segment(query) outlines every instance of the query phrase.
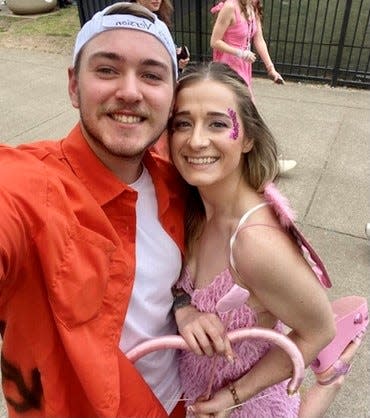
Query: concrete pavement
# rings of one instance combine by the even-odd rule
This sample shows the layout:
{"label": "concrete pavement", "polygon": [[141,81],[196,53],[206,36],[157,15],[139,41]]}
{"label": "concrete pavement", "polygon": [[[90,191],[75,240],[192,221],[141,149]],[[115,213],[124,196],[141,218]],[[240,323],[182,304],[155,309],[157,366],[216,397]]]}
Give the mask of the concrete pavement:
{"label": "concrete pavement", "polygon": [[[298,164],[296,168],[282,177],[279,183],[281,190],[288,196],[297,212],[299,224],[325,261],[333,282],[333,287],[329,292],[330,299],[352,294],[364,295],[369,298],[369,242],[364,234],[365,223],[370,222],[369,199],[369,173],[370,91],[340,88],[290,82],[283,86],[275,86],[268,80],[255,78],[254,89],[258,107],[277,139],[284,157],[296,159]],[[0,49],[0,143],[12,145],[39,139],[58,138],[66,134],[78,119],[78,114],[70,104],[67,89],[67,66],[70,62],[70,56],[46,54],[36,51]],[[369,336],[359,350],[345,386],[326,415],[331,418],[370,417],[369,400]],[[308,380],[312,380],[312,374],[308,371]]]}

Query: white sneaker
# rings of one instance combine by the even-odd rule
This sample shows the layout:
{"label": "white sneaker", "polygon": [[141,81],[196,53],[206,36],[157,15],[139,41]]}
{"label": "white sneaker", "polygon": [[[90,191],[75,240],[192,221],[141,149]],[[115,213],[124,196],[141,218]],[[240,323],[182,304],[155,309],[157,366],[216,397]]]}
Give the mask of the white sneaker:
{"label": "white sneaker", "polygon": [[298,163],[294,160],[290,160],[280,159],[278,161],[281,174],[286,172],[294,168],[297,164]]}
{"label": "white sneaker", "polygon": [[368,239],[370,239],[370,223],[367,223],[365,226],[365,233]]}

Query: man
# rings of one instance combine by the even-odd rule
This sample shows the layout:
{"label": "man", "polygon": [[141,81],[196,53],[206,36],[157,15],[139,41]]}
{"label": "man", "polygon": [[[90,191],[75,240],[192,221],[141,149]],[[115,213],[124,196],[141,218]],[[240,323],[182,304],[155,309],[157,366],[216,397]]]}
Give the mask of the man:
{"label": "man", "polygon": [[147,151],[164,130],[171,111],[176,73],[176,49],[166,26],[143,7],[128,3],[116,3],[95,15],[79,32],[69,75],[69,92],[72,104],[80,113],[80,123],[61,141],[45,141],[15,148],[0,146],[0,330],[3,338],[2,357],[3,390],[10,416],[83,417],[163,417],[172,411],[181,395],[175,356],[172,352],[161,353],[132,365],[123,353],[142,340],[177,332],[171,309],[173,298],[170,288],[179,276],[183,243],[183,212],[180,181],[169,163]]}

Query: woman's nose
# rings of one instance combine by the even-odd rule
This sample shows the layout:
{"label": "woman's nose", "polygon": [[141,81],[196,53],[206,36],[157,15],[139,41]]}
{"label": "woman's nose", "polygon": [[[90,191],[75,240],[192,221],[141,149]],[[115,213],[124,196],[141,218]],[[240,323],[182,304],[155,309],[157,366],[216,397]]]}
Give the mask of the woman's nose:
{"label": "woman's nose", "polygon": [[209,135],[201,129],[199,129],[195,128],[189,138],[188,142],[191,147],[196,148],[205,148],[209,145],[210,141]]}

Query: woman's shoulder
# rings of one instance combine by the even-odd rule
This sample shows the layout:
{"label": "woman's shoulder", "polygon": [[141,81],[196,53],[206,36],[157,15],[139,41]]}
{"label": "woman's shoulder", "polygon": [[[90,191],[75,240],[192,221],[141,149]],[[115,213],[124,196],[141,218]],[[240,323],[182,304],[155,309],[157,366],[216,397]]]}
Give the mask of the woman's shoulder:
{"label": "woman's shoulder", "polygon": [[237,2],[237,0],[227,0],[224,5],[224,7],[226,7],[234,9],[236,6],[235,2]]}
{"label": "woman's shoulder", "polygon": [[238,232],[245,229],[249,229],[254,226],[269,226],[278,227],[280,223],[274,207],[276,205],[270,200],[266,199],[266,194],[255,191],[248,190],[244,193],[239,194],[240,199],[240,203],[236,217],[238,225],[235,231]]}
{"label": "woman's shoulder", "polygon": [[236,6],[234,0],[227,0],[224,4],[220,12],[224,14],[230,14],[235,12]]}
{"label": "woman's shoulder", "polygon": [[[233,242],[233,254],[236,261],[242,262],[252,257],[257,264],[261,263],[265,263],[268,258],[274,256],[278,249],[283,249],[289,252],[293,247],[290,235],[282,223],[274,203],[266,199],[266,195],[262,195],[255,199],[252,204],[248,205],[235,230]],[[248,257],[244,256],[248,253]]]}
{"label": "woman's shoulder", "polygon": [[291,208],[289,202],[279,191],[273,183],[266,185],[263,193],[248,194],[247,204],[245,208],[241,211],[243,216],[241,216],[237,230],[237,238],[239,242],[244,240],[247,244],[249,239],[265,241],[266,236],[268,241],[273,243],[276,240],[289,239],[289,235],[287,232],[288,227],[294,222],[295,214]]}
{"label": "woman's shoulder", "polygon": [[273,208],[266,202],[262,202],[247,210],[244,215],[240,220],[236,233],[235,244],[249,245],[250,241],[263,244],[266,240],[267,243],[272,243],[280,237],[286,235],[285,233],[281,234],[284,230]]}
{"label": "woman's shoulder", "polygon": [[296,266],[296,264],[301,258],[298,248],[287,232],[280,224],[272,210],[268,205],[250,222],[248,222],[246,227],[240,229],[236,237],[233,247],[231,249],[235,267],[240,277],[247,278],[250,287],[260,286],[270,282],[272,280],[280,280],[281,276],[280,271],[288,271]]}

